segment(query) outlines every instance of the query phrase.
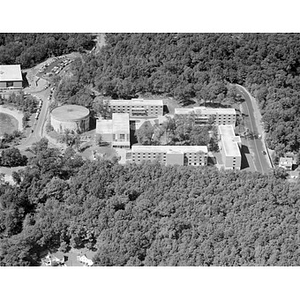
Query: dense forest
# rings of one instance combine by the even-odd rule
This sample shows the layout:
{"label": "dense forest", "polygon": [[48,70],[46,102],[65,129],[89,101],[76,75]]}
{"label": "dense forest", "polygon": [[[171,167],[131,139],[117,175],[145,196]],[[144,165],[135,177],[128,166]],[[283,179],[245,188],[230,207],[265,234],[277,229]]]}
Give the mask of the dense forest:
{"label": "dense forest", "polygon": [[84,161],[70,148],[63,155],[57,150],[48,147],[47,140],[42,139],[31,151],[36,155],[29,159],[27,167],[12,176],[16,184],[12,186],[2,182],[0,186],[0,266],[27,265],[39,265],[41,251],[45,249],[68,251],[69,247],[80,248],[97,249],[94,261],[96,265],[105,266],[167,266],[186,265],[198,266],[283,265],[288,266],[300,264],[299,246],[300,186],[286,183],[284,173],[277,171],[269,175],[236,171],[226,171],[220,172],[211,167],[175,166],[163,166],[158,163],[129,164],[124,166],[114,162],[104,160]]}
{"label": "dense forest", "polygon": [[269,147],[276,150],[278,156],[288,151],[299,152],[300,128],[300,118],[298,118],[300,102],[300,49],[300,34],[257,34],[253,33],[237,34],[224,33],[194,34],[178,34],[174,33],[146,34],[106,34],[106,44],[97,55],[91,54],[73,64],[73,77],[64,80],[59,88],[65,101],[91,102],[90,92],[85,89],[88,85],[102,94],[114,98],[130,98],[146,94],[164,95],[174,97],[183,103],[189,103],[194,99],[201,99],[222,105],[222,101],[229,96],[228,83],[238,83],[249,89],[258,100],[261,108],[266,129],[268,133],[267,140]]}
{"label": "dense forest", "polygon": [[0,64],[21,64],[22,68],[27,68],[32,67],[48,58],[52,56],[58,56],[75,51],[83,52],[86,50],[91,50],[95,44],[93,40],[94,36],[90,34],[78,33],[23,33],[0,33]]}
{"label": "dense forest", "polygon": [[[100,266],[247,266],[258,265],[295,266],[300,264],[299,246],[300,196],[300,185],[286,182],[286,173],[279,168],[267,175],[242,171],[220,171],[212,167],[176,166],[163,166],[158,163],[150,163],[119,165],[117,160],[110,161],[101,159],[92,162],[84,160],[70,147],[63,154],[57,149],[49,148],[47,140],[43,139],[31,149],[31,157],[26,161],[27,167],[12,174],[15,185],[8,185],[0,176],[0,266],[32,266],[40,264],[40,254],[45,249],[67,251],[71,248],[85,248],[97,250],[93,261]],[[92,107],[96,112],[101,110],[94,102],[94,92],[113,98],[128,98],[149,93],[174,97],[186,105],[195,99],[221,104],[233,93],[227,83],[238,83],[248,88],[258,100],[262,111],[269,146],[279,154],[288,151],[299,151],[300,130],[299,105],[300,53],[299,34],[106,34],[106,44],[98,54],[86,53],[71,66],[71,75],[62,80],[56,92],[56,99],[63,103],[76,103]],[[53,40],[58,44],[51,49],[51,34],[0,34],[0,63],[20,63],[31,66],[51,55],[57,55],[73,51],[80,51],[91,46],[91,35],[53,34]],[[186,130],[193,129],[179,118],[177,124],[168,123],[167,132],[174,143],[194,143],[193,138],[198,138],[207,143],[209,131],[185,136]],[[15,150],[2,152],[1,164],[8,165],[13,161],[10,157],[18,157],[20,164],[23,157]],[[149,125],[138,138],[144,138],[152,129]],[[153,141],[143,140],[147,144]]]}

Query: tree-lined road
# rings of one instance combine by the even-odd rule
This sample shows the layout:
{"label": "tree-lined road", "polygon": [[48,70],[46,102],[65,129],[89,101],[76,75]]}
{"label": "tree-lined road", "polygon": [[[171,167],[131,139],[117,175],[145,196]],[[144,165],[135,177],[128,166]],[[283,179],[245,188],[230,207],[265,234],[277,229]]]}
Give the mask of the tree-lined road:
{"label": "tree-lined road", "polygon": [[[253,158],[256,170],[261,173],[266,175],[272,168],[268,156],[264,152],[266,149],[264,142],[262,138],[248,139],[250,149],[254,154]],[[258,133],[261,131],[257,128],[260,126],[256,123],[259,121],[255,118],[254,112],[253,103],[251,99],[251,96],[247,90],[243,87],[239,85],[236,85],[237,91],[246,101],[242,104],[243,110],[249,117],[249,122],[247,127],[254,133]]]}
{"label": "tree-lined road", "polygon": [[[25,141],[20,145],[17,147],[21,150],[24,150],[29,147],[33,144],[37,142],[41,139],[43,135],[42,132],[45,120],[46,120],[47,111],[49,106],[49,102],[48,98],[50,94],[50,87],[40,92],[35,92],[31,91],[31,94],[42,100],[42,105],[40,113],[38,118],[35,123],[33,127],[33,131]],[[37,86],[37,89],[39,89],[39,86]]]}

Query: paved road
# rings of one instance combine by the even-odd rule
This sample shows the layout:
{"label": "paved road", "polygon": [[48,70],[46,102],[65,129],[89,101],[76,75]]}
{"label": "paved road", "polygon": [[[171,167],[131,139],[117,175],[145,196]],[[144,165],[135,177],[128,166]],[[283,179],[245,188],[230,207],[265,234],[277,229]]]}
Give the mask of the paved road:
{"label": "paved road", "polygon": [[[51,87],[46,79],[44,79],[38,76],[38,71],[43,63],[38,66],[34,68],[32,73],[28,79],[30,86],[24,89],[24,92],[31,94],[42,100],[43,103],[41,109],[38,119],[32,127],[34,130],[23,143],[17,147],[21,150],[24,150],[40,140],[44,136],[43,132],[43,128],[46,121],[47,113],[49,106],[49,98]],[[76,52],[68,54],[63,56],[69,58],[74,59],[80,56],[80,54]],[[61,75],[64,71],[65,72],[69,65],[65,66],[59,74]],[[58,64],[61,59],[59,56],[54,65]],[[49,142],[50,145],[55,147],[57,145],[54,145]],[[26,71],[30,72],[30,69]]]}
{"label": "paved road", "polygon": [[43,135],[42,132],[44,123],[46,119],[47,111],[49,106],[49,102],[48,98],[50,93],[50,87],[45,90],[41,92],[37,92],[37,93],[32,92],[30,93],[36,96],[43,101],[43,102],[40,113],[38,119],[33,127],[34,130],[24,142],[20,145],[17,147],[21,150],[25,150],[28,147],[37,142],[41,139]]}
{"label": "paved road", "polygon": [[[262,153],[266,148],[261,138],[257,138],[255,139],[248,139],[248,143],[250,148],[249,150],[254,154],[253,157],[255,168],[257,171],[263,174],[268,174],[271,169],[269,160],[267,156]],[[245,99],[245,102],[242,104],[243,110],[249,117],[249,121],[246,125],[254,134],[259,132],[258,128],[257,121],[254,116],[253,104],[250,98],[249,93],[243,86],[236,85],[238,93]]]}

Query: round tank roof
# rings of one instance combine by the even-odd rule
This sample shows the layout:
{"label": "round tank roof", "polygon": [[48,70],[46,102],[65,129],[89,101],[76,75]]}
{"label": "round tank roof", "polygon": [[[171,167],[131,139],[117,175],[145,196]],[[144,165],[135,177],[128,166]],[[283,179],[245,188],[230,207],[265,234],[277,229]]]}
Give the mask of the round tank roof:
{"label": "round tank roof", "polygon": [[62,121],[66,121],[79,120],[84,118],[88,116],[89,114],[89,109],[86,108],[82,106],[76,105],[63,105],[52,110],[51,115],[57,120]]}

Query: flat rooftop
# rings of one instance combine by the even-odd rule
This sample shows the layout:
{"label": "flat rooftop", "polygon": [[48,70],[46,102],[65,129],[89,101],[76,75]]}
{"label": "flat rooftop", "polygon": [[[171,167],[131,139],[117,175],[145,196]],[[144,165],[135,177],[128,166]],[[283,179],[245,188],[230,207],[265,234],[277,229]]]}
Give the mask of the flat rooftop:
{"label": "flat rooftop", "polygon": [[129,134],[130,133],[129,122],[129,114],[127,113],[113,113],[112,116],[112,127],[113,133],[123,133],[125,132]]}
{"label": "flat rooftop", "polygon": [[279,165],[283,165],[292,166],[293,162],[293,159],[289,157],[280,157],[279,161]]}
{"label": "flat rooftop", "polygon": [[218,127],[219,133],[221,136],[222,145],[223,145],[225,153],[228,156],[237,156],[235,157],[241,156],[239,148],[238,143],[241,143],[241,140],[239,136],[235,136],[234,129],[232,125],[219,125]]}
{"label": "flat rooftop", "polygon": [[51,114],[56,120],[65,121],[79,120],[88,116],[90,112],[89,111],[86,107],[78,105],[62,105],[64,106],[60,106],[52,110]]}
{"label": "flat rooftop", "polygon": [[188,153],[186,152],[192,153],[196,153],[200,151],[205,153],[209,153],[208,152],[207,146],[173,146],[169,145],[163,146],[153,146],[133,145],[132,148],[132,152],[156,152],[171,153]]}
{"label": "flat rooftop", "polygon": [[137,99],[125,100],[120,99],[116,100],[108,100],[108,103],[112,105],[126,105],[130,106],[141,105],[156,105],[163,106],[163,100],[156,100],[146,99],[148,100],[142,99]]}
{"label": "flat rooftop", "polygon": [[97,134],[112,134],[113,132],[113,127],[112,122],[114,121],[110,120],[101,119],[97,120],[96,131]]}
{"label": "flat rooftop", "polygon": [[0,81],[22,81],[21,65],[0,65]]}
{"label": "flat rooftop", "polygon": [[130,133],[129,120],[129,114],[127,113],[113,113],[112,115],[112,119],[99,119],[97,120],[96,133],[99,134],[107,134]]}
{"label": "flat rooftop", "polygon": [[175,114],[188,114],[193,112],[196,114],[201,114],[214,115],[218,114],[223,115],[235,115],[236,113],[235,109],[233,108],[212,108],[206,107],[200,106],[202,107],[184,108],[175,108]]}

